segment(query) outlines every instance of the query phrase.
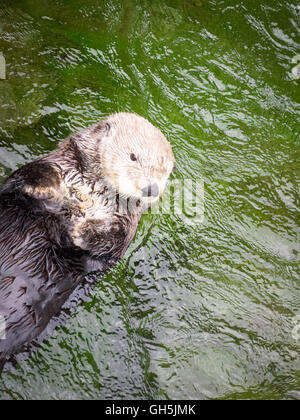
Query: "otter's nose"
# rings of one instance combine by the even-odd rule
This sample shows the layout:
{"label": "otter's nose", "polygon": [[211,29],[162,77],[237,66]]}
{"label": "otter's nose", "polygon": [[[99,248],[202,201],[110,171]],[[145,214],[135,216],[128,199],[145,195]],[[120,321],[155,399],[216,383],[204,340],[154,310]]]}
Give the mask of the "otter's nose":
{"label": "otter's nose", "polygon": [[153,183],[155,184],[149,185],[141,190],[142,192],[143,197],[152,197],[150,196],[157,197],[159,194],[159,189],[157,183]]}

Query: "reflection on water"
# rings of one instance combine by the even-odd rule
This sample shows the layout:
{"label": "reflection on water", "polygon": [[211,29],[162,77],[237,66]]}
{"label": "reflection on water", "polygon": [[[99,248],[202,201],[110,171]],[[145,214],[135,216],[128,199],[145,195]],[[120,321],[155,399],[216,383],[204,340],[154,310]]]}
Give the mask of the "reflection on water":
{"label": "reflection on water", "polygon": [[190,225],[177,215],[145,215],[126,258],[111,272],[100,279],[87,303],[81,305],[66,326],[59,328],[32,358],[22,363],[13,371],[3,373],[0,380],[0,398],[300,398],[299,323],[300,306],[299,267],[299,142],[298,138],[299,84],[294,70],[299,52],[299,7],[296,0],[285,2],[265,0],[247,2],[202,0],[126,1],[57,1],[51,7],[44,1],[2,1],[0,12],[0,47],[6,58],[7,79],[0,82],[0,181],[19,166],[53,149],[69,133],[94,122],[110,113],[123,110],[136,112],[148,118],[163,131],[172,143],[177,163],[173,179],[202,179],[205,184],[205,217],[202,223]]}

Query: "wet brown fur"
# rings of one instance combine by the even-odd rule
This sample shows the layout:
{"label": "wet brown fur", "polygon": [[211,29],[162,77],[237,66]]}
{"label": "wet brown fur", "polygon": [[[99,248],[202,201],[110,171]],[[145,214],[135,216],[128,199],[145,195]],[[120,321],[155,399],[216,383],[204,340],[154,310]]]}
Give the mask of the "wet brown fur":
{"label": "wet brown fur", "polygon": [[[108,119],[92,127],[70,136],[56,151],[26,165],[15,172],[9,177],[0,190],[0,315],[6,320],[6,338],[0,341],[0,365],[12,354],[19,351],[41,333],[54,315],[58,314],[64,303],[77,286],[84,281],[85,274],[94,270],[106,270],[123,256],[135,233],[143,208],[137,204],[137,210],[127,214],[119,214],[116,208],[109,209],[110,213],[105,213],[111,204],[108,187],[104,182],[101,142],[111,133],[113,123],[117,128],[118,121]],[[165,173],[162,159],[161,167],[156,169]],[[153,127],[153,135],[162,134]],[[138,125],[141,119],[133,122]]]}

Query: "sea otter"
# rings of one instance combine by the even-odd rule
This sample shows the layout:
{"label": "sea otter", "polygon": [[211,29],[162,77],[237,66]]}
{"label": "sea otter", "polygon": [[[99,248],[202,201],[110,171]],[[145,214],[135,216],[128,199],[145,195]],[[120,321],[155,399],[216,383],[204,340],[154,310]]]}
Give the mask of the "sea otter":
{"label": "sea otter", "polygon": [[87,273],[98,270],[104,271],[108,269],[123,256],[134,236],[142,212],[161,197],[174,164],[174,158],[170,144],[162,133],[143,117],[129,113],[117,113],[91,127],[74,134],[65,140],[57,150],[20,168],[9,177],[0,189],[0,327],[0,364],[5,362],[12,354],[20,351],[43,331],[53,316],[57,315],[72,292],[83,282]]}

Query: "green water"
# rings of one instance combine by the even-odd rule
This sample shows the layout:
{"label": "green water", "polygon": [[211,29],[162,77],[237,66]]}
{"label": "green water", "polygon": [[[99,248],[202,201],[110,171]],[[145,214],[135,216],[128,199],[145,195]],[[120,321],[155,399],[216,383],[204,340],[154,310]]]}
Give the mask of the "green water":
{"label": "green water", "polygon": [[0,80],[0,181],[20,165],[54,149],[70,133],[95,122],[108,114],[118,111],[132,111],[144,116],[161,129],[172,143],[177,167],[172,179],[203,179],[205,184],[205,218],[203,223],[189,224],[178,215],[145,215],[126,257],[113,271],[100,278],[88,302],[80,306],[65,326],[58,329],[39,351],[12,371],[3,373],[0,379],[0,398],[52,398],[137,398],[204,399],[219,398],[300,399],[300,383],[299,186],[299,103],[300,95],[296,56],[300,53],[300,9],[297,0],[216,1],[206,0],[109,0],[42,0],[0,1],[0,47],[6,58],[7,80]]}

